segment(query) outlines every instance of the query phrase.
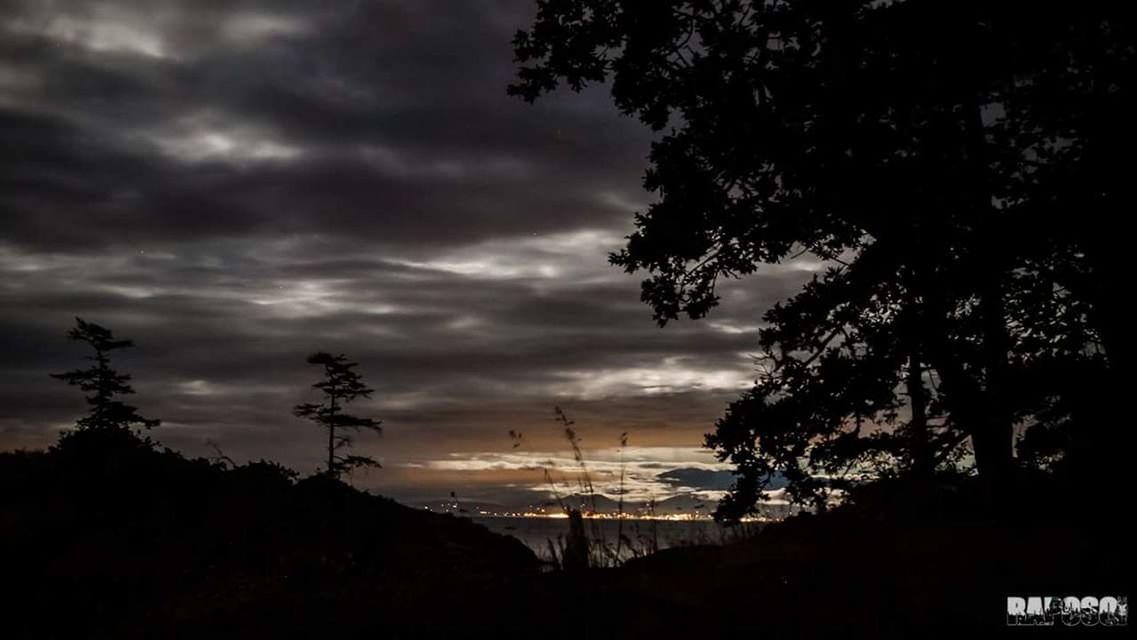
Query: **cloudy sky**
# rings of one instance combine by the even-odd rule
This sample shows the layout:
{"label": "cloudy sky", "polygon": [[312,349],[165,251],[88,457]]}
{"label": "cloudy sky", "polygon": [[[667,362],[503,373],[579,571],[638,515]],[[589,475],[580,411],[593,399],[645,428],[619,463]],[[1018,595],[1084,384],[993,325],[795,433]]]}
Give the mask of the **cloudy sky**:
{"label": "cloudy sky", "polygon": [[[356,409],[384,419],[385,434],[357,445],[386,466],[354,481],[411,503],[458,495],[512,506],[531,500],[547,469],[572,466],[552,410],[558,404],[574,419],[601,490],[610,491],[620,433],[629,433],[630,484],[634,498],[661,497],[692,489],[721,488],[722,475],[691,472],[714,468],[712,456],[698,447],[727,402],[753,378],[751,359],[761,312],[808,277],[811,264],[785,265],[723,288],[723,305],[709,319],[657,327],[639,297],[639,279],[605,263],[652,196],[640,187],[651,134],[636,121],[616,113],[603,86],[578,95],[563,91],[532,106],[504,94],[513,73],[510,38],[533,18],[533,0],[346,0],[334,2],[248,0],[0,0],[0,448],[42,447],[85,410],[79,393],[47,376],[76,364],[84,350],[63,337],[77,314],[138,343],[117,364],[134,376],[142,413],[165,421],[154,437],[189,454],[207,454],[211,441],[237,461],[268,457],[308,473],[320,464],[322,434],[290,413],[292,404],[317,400],[308,387],[318,374],[303,361],[314,350],[345,352],[377,391]],[[508,430],[523,432],[522,446],[514,448]]]}

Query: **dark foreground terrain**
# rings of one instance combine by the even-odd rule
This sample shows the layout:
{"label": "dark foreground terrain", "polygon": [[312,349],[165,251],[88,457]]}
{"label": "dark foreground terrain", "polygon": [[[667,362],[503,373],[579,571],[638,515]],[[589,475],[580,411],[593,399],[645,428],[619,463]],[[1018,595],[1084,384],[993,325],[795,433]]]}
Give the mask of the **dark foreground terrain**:
{"label": "dark foreground terrain", "polygon": [[[149,637],[481,637],[481,629],[496,637],[895,637],[953,636],[974,629],[1005,631],[1005,599],[1012,594],[1127,594],[1131,563],[1124,518],[1094,518],[1060,496],[1035,489],[997,517],[964,507],[973,501],[967,485],[938,487],[935,499],[893,495],[865,496],[856,506],[771,526],[752,539],[728,545],[672,549],[611,569],[572,574],[543,572],[535,556],[517,540],[492,533],[468,520],[417,511],[320,477],[296,481],[291,472],[269,462],[238,466],[184,457],[118,434],[83,433],[66,438],[50,452],[0,453],[0,542],[3,546],[6,604],[1,637],[120,638]],[[1073,630],[1119,636],[1119,629]]]}

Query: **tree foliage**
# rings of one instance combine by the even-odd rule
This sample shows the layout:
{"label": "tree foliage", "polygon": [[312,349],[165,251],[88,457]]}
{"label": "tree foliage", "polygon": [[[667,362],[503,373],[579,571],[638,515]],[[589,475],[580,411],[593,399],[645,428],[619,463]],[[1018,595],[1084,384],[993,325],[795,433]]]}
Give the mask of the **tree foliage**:
{"label": "tree foliage", "polygon": [[111,367],[110,353],[134,346],[132,341],[114,338],[112,331],[92,322],[76,317],[76,326],[66,334],[70,340],[86,343],[95,353],[83,358],[93,364],[87,367],[50,375],[55,378],[77,387],[86,394],[86,401],[89,407],[88,414],[77,421],[78,431],[130,431],[134,426],[149,429],[160,425],[160,420],[146,418],[138,414],[137,408],[125,403],[120,397],[135,393],[130,383],[131,375],[121,374]]}
{"label": "tree foliage", "polygon": [[346,413],[346,405],[359,398],[368,398],[373,391],[363,381],[361,374],[354,370],[358,363],[349,361],[343,353],[335,356],[319,351],[306,359],[309,364],[323,367],[323,378],[312,386],[323,394],[324,400],[320,403],[303,403],[294,407],[294,415],[307,419],[327,430],[327,461],[326,472],[330,477],[338,478],[344,473],[360,467],[379,468],[380,464],[375,460],[366,456],[342,454],[353,445],[352,433],[364,430],[382,434],[381,420]]}
{"label": "tree foliage", "polygon": [[[641,295],[662,325],[683,315],[701,318],[717,304],[716,283],[806,255],[825,267],[801,292],[766,313],[759,381],[718,423],[706,443],[737,466],[738,482],[719,512],[730,519],[750,511],[774,472],[785,474],[798,501],[820,503],[829,490],[867,475],[928,474],[968,459],[993,487],[1005,486],[1020,463],[1075,457],[1083,470],[1099,467],[1127,436],[1105,419],[1119,396],[1121,368],[1133,352],[1118,284],[1125,254],[1119,219],[1134,203],[1122,160],[1132,151],[1136,53],[1132,19],[1112,5],[1093,3],[1020,7],[1014,3],[820,2],[709,0],[642,3],[618,0],[539,0],[536,22],[514,40],[520,75],[509,91],[531,101],[563,82],[573,89],[608,81],[616,105],[657,132],[643,186],[659,197],[635,218],[636,230],[611,261],[629,272],[647,271]],[[1013,454],[1014,430],[1027,429],[1018,458]]]}

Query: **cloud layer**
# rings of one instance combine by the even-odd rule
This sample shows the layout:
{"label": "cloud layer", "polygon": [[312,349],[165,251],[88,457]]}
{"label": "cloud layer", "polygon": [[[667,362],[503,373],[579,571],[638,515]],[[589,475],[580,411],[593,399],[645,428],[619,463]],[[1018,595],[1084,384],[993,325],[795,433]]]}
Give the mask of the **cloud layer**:
{"label": "cloud layer", "polygon": [[[512,73],[510,35],[532,18],[531,1],[286,2],[0,0],[0,332],[0,446],[42,446],[84,409],[81,398],[46,374],[72,366],[82,352],[62,338],[76,315],[108,326],[139,344],[120,364],[134,376],[143,413],[165,419],[158,439],[193,453],[205,453],[211,440],[236,459],[274,458],[308,472],[319,463],[319,433],[289,415],[315,377],[303,360],[313,350],[344,351],[357,361],[376,393],[365,407],[384,419],[386,436],[359,446],[387,463],[359,483],[407,497],[482,484],[506,494],[521,481],[470,468],[439,469],[437,460],[470,461],[511,448],[507,430],[521,430],[533,455],[564,449],[551,410],[561,404],[576,418],[586,446],[602,457],[626,430],[639,446],[690,451],[725,405],[752,377],[750,360],[761,311],[794,289],[813,266],[791,264],[724,288],[724,306],[711,320],[656,328],[639,299],[638,279],[607,267],[606,253],[620,246],[634,212],[650,200],[639,187],[650,136],[637,122],[616,115],[603,88],[554,96],[534,107],[504,96]],[[699,467],[693,454],[667,468]]]}

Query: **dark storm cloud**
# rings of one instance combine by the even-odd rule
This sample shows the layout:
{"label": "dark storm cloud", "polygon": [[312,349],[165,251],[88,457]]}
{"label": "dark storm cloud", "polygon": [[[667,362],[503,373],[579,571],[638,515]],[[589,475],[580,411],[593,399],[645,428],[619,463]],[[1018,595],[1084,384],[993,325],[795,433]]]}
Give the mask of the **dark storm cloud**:
{"label": "dark storm cloud", "polygon": [[629,230],[633,211],[650,201],[638,188],[650,137],[636,122],[616,115],[602,87],[529,106],[504,94],[512,73],[510,36],[531,19],[532,2],[205,2],[0,0],[0,353],[1,445],[41,446],[84,409],[81,398],[46,375],[73,365],[82,351],[62,339],[76,314],[111,327],[139,343],[120,363],[135,375],[142,411],[163,418],[162,441],[199,453],[210,438],[237,458],[277,458],[307,470],[318,464],[317,433],[288,414],[313,380],[303,355],[317,349],[348,352],[378,391],[369,405],[388,425],[383,442],[362,444],[402,472],[372,474],[370,483],[410,493],[414,466],[456,452],[508,450],[507,429],[523,430],[530,444],[551,452],[563,446],[550,416],[553,403],[571,408],[590,447],[612,447],[624,430],[646,447],[692,447],[748,379],[759,314],[808,276],[809,265],[789,265],[723,288],[724,306],[707,321],[656,328],[639,300],[638,280],[607,267],[606,256]]}
{"label": "dark storm cloud", "polygon": [[[601,91],[534,108],[502,95],[511,74],[509,32],[524,23],[526,3],[451,3],[336,3],[321,9],[306,4],[242,3],[224,12],[215,6],[76,2],[72,3],[18,3],[7,14],[3,50],[5,165],[19,164],[3,174],[7,240],[35,245],[178,242],[194,237],[322,232],[404,243],[456,243],[497,236],[575,228],[580,223],[607,226],[622,218],[618,201],[633,197],[645,147],[646,134],[632,122],[615,118]],[[46,205],[58,209],[50,225],[41,216]]]}
{"label": "dark storm cloud", "polygon": [[735,477],[730,471],[695,468],[680,468],[666,471],[657,476],[663,481],[678,487],[707,490],[725,490],[730,488],[734,481]]}

